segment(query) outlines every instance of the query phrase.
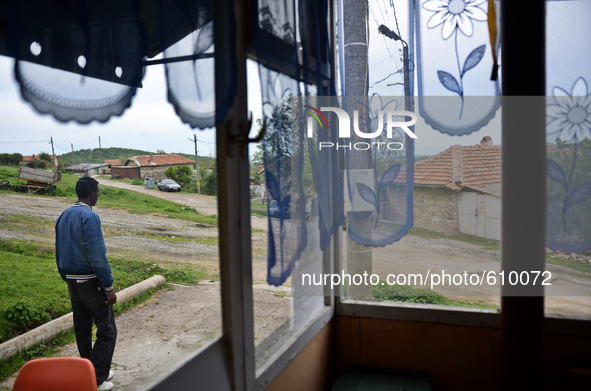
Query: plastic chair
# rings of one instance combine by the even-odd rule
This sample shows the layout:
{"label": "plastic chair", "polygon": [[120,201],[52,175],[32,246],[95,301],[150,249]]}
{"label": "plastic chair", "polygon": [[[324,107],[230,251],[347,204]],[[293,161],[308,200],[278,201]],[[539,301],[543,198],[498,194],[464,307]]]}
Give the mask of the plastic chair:
{"label": "plastic chair", "polygon": [[71,357],[58,357],[52,358],[37,359],[27,362],[22,368],[18,374],[13,387],[13,391],[97,391],[96,376],[94,368],[91,362],[86,359]]}

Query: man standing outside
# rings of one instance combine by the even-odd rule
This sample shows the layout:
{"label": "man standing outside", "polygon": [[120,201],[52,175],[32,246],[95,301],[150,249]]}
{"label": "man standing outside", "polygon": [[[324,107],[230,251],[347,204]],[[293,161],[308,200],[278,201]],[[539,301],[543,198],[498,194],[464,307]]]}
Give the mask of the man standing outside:
{"label": "man standing outside", "polygon": [[[67,282],[72,307],[77,345],[81,357],[90,360],[94,367],[99,391],[110,390],[114,387],[109,381],[113,375],[110,366],[114,351],[117,333],[113,305],[117,299],[113,289],[113,279],[107,255],[99,217],[92,209],[99,197],[98,181],[89,177],[83,177],[76,183],[77,202],[61,214],[56,223],[56,261],[58,270],[63,280]],[[92,341],[92,330],[93,320],[97,327],[96,340],[93,348]]]}

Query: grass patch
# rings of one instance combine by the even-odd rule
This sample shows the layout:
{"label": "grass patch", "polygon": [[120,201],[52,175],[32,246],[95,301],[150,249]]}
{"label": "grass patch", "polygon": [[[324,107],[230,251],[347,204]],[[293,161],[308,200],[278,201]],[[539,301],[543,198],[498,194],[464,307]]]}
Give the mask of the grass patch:
{"label": "grass patch", "polygon": [[98,176],[95,176],[96,179],[113,180],[111,181],[121,183],[132,185],[144,185],[144,180],[140,178],[129,179],[127,178],[120,178],[114,179],[112,176],[108,175],[102,175]]}
{"label": "grass patch", "polygon": [[439,293],[428,288],[413,288],[407,285],[388,285],[385,281],[380,281],[377,285],[373,286],[373,300],[383,300],[427,304],[450,305],[452,301]]}
{"label": "grass patch", "polygon": [[546,263],[558,266],[566,267],[575,270],[588,273],[591,273],[591,266],[588,261],[583,262],[579,261],[561,258],[555,255],[546,254],[545,259]]}
{"label": "grass patch", "polygon": [[477,302],[455,301],[452,300],[450,304],[448,305],[452,306],[470,308],[490,309],[495,310],[499,310],[499,306],[497,305],[491,304],[487,304],[481,301]]}
{"label": "grass patch", "polygon": [[[23,185],[27,183],[27,181],[18,179],[19,169],[20,171],[20,166],[0,166],[0,181],[6,180],[12,185]],[[13,191],[9,190],[1,190],[0,193],[14,193]]]}
{"label": "grass patch", "polygon": [[[57,271],[53,249],[43,246],[16,239],[0,239],[0,278],[4,283],[0,285],[0,342],[7,340],[38,325],[34,321],[23,328],[8,320],[5,312],[14,302],[16,298],[24,298],[31,302],[37,308],[41,308],[47,315],[48,319],[54,319],[71,312],[70,304],[67,286],[61,279]],[[165,268],[149,262],[118,258],[109,258],[114,279],[114,289],[118,291],[157,274],[161,274],[166,278],[167,282],[185,284],[196,284],[200,280],[209,278],[209,275],[201,270],[196,270],[189,265],[183,264],[173,264]]]}
{"label": "grass patch", "polygon": [[491,250],[500,251],[501,247],[499,241],[488,239],[483,238],[471,235],[464,234],[452,235],[445,235],[434,231],[418,228],[414,227],[416,228],[412,228],[409,234],[427,239],[443,239],[454,240],[472,244],[479,246],[484,249]]}
{"label": "grass patch", "polygon": [[179,204],[152,196],[128,190],[115,188],[103,185],[101,188],[101,194],[96,208],[109,208],[125,210],[134,214],[148,214],[153,213],[173,218],[199,223],[210,224],[214,225],[217,224],[217,217],[213,216],[204,216],[191,207]]}
{"label": "grass patch", "polygon": [[481,301],[477,302],[455,301],[450,299],[435,291],[428,288],[413,288],[407,285],[388,285],[385,281],[380,281],[377,285],[373,286],[373,300],[386,300],[391,301],[441,305],[473,308],[492,309],[500,309],[497,305],[486,304]]}
{"label": "grass patch", "polygon": [[253,215],[261,217],[266,217],[268,216],[267,209],[267,204],[264,204],[255,202],[251,202],[251,215]]}
{"label": "grass patch", "polygon": [[211,236],[213,237],[202,237],[198,238],[198,243],[213,246],[219,246],[219,238],[217,237]]}
{"label": "grass patch", "polygon": [[49,231],[54,232],[55,221],[53,220],[41,217],[33,217],[25,215],[6,215],[4,216],[0,216],[0,220],[4,229],[12,230],[16,229],[20,230],[35,231]]}
{"label": "grass patch", "polygon": [[386,232],[397,232],[404,226],[401,224],[395,223],[390,221],[380,220],[378,223],[376,230]]}
{"label": "grass patch", "polygon": [[191,242],[198,242],[198,239],[194,238],[190,238],[179,236],[156,235],[140,233],[136,233],[137,236],[141,236],[148,239],[152,239],[167,243],[179,244]]}
{"label": "grass patch", "polygon": [[255,216],[267,218],[268,214],[266,209],[259,209],[251,208],[251,215],[255,215]]}
{"label": "grass patch", "polygon": [[[128,211],[133,214],[157,214],[163,216],[199,223],[217,225],[217,216],[204,216],[191,207],[179,204],[149,195],[129,190],[116,188],[105,185],[100,185],[100,197],[96,208],[110,208]],[[75,186],[79,178],[77,174],[67,171],[62,171],[62,180],[56,183],[56,189],[53,193],[53,196],[62,197],[73,203],[77,200],[75,190]],[[8,175],[18,176],[18,167],[12,166],[0,166],[0,170]],[[9,178],[5,178],[0,175],[0,180]]]}

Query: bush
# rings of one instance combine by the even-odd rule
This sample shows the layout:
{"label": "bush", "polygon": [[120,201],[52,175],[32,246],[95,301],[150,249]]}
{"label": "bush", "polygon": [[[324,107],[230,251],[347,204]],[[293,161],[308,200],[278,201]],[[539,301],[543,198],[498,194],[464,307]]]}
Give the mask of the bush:
{"label": "bush", "polygon": [[46,168],[51,164],[46,161],[37,159],[32,159],[31,162],[30,162],[26,165],[31,168]]}
{"label": "bush", "polygon": [[185,186],[193,181],[193,173],[190,167],[180,165],[182,166],[174,166],[170,167],[163,172],[169,178],[174,180],[182,186]]}
{"label": "bush", "polygon": [[208,195],[217,195],[217,168],[215,164],[214,164],[211,171],[210,171],[205,175],[201,177],[201,193]]}
{"label": "bush", "polygon": [[26,299],[18,299],[18,300],[11,302],[4,311],[4,316],[8,322],[13,324],[19,328],[29,328],[46,322],[50,320],[50,318],[43,308],[30,300]]}

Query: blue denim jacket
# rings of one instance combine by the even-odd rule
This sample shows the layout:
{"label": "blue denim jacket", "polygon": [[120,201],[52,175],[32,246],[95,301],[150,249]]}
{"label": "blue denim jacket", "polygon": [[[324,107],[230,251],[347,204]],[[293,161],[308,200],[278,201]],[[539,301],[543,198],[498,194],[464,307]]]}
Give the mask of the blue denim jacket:
{"label": "blue denim jacket", "polygon": [[73,206],[64,211],[57,221],[55,226],[56,236],[56,260],[58,271],[64,281],[68,279],[84,279],[97,278],[106,291],[112,290],[113,279],[106,253],[106,248],[102,232],[100,219],[90,206],[82,202],[76,202]]}

